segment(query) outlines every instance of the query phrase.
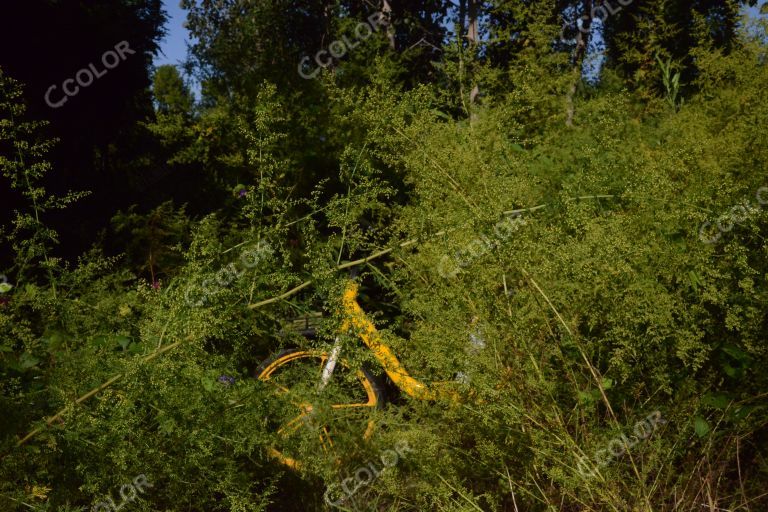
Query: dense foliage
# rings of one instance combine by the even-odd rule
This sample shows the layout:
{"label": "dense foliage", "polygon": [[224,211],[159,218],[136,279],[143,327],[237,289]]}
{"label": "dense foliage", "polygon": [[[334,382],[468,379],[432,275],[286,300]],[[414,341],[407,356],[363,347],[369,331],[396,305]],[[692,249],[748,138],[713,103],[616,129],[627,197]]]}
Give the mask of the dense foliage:
{"label": "dense foliage", "polygon": [[[599,23],[578,18],[601,3],[589,1],[302,1],[182,1],[193,42],[185,69],[149,66],[166,18],[158,2],[115,0],[95,9],[76,2],[35,1],[41,32],[64,13],[76,27],[99,26],[98,37],[76,39],[48,55],[36,44],[27,56],[0,50],[0,176],[3,205],[0,266],[0,510],[92,510],[233,512],[287,510],[581,511],[764,510],[768,504],[768,242],[768,67],[767,22],[740,15],[750,5],[729,1],[634,1]],[[338,343],[346,365],[334,378],[348,385],[360,369],[382,384],[389,403],[336,425],[330,451],[315,441],[334,410],[322,409],[298,436],[299,470],[279,463],[270,450],[285,440],[278,429],[293,417],[268,383],[254,378],[262,361],[290,346],[328,351]],[[354,336],[340,336],[342,292],[353,268],[360,303],[409,372],[426,383],[451,381],[457,400],[419,401],[398,392],[370,351]],[[124,39],[138,52],[58,110],[45,107],[42,95]],[[588,70],[596,39],[604,40],[607,57],[598,73]],[[314,337],[299,334],[295,319],[317,323]],[[373,476],[344,499],[340,491],[366,473]],[[321,403],[313,380],[296,396]],[[28,21],[34,12],[20,1],[11,14]],[[344,40],[344,55],[317,54]],[[30,60],[59,59],[55,72]],[[188,78],[202,84],[197,99]]]}

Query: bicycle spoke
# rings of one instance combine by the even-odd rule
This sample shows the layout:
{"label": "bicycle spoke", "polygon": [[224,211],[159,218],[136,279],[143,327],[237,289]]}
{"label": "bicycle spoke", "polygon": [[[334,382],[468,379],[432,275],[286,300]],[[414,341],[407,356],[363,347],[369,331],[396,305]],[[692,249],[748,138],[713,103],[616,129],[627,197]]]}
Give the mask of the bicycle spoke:
{"label": "bicycle spoke", "polygon": [[[325,434],[325,440],[326,438],[329,446],[330,444],[330,448],[333,448],[333,443],[327,428],[323,425],[322,430]],[[322,431],[319,435],[322,448],[326,454],[329,452],[329,448],[326,445],[323,435]]]}
{"label": "bicycle spoke", "polygon": [[273,387],[277,388],[280,392],[284,394],[289,392],[290,390],[287,388],[277,383],[271,379],[263,379],[262,382],[264,382],[268,384]]}
{"label": "bicycle spoke", "polygon": [[[291,420],[276,432],[284,437],[288,436],[297,430],[301,426],[300,422],[305,422],[304,418],[308,417],[310,415],[303,413]],[[289,432],[286,430],[290,428]]]}
{"label": "bicycle spoke", "polygon": [[371,435],[373,421],[367,418],[369,411],[377,406],[377,397],[367,376],[362,370],[350,368],[346,361],[339,359],[331,379],[326,375],[326,385],[320,385],[332,356],[327,353],[306,351],[299,355],[290,355],[273,363],[261,375],[260,380],[268,382],[276,400],[271,420],[281,441],[271,449],[271,455],[290,467],[297,468],[301,466],[297,456],[302,453],[309,453],[320,448],[325,455],[333,457],[339,437],[358,429],[365,439]]}

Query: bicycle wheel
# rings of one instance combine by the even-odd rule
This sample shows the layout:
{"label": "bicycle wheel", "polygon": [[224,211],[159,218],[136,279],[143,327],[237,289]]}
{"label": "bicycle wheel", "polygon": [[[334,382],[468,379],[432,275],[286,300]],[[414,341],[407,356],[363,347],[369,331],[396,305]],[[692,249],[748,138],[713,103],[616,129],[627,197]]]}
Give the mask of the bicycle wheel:
{"label": "bicycle wheel", "polygon": [[332,378],[322,390],[317,389],[322,371],[328,358],[327,352],[297,349],[286,349],[265,360],[255,372],[256,378],[273,385],[277,397],[276,404],[277,409],[270,419],[279,436],[279,445],[269,448],[269,454],[283,464],[294,469],[301,469],[300,453],[317,452],[318,446],[326,455],[334,456],[333,436],[359,431],[361,439],[367,439],[373,432],[373,422],[370,418],[370,411],[383,405],[385,398],[383,386],[375,376],[365,369],[353,371],[343,359],[337,362]]}

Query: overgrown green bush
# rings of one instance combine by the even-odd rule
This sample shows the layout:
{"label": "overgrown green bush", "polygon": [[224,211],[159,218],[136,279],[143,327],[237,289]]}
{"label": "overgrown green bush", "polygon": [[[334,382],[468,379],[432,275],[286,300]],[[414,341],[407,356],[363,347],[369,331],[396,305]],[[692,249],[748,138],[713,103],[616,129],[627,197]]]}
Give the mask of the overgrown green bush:
{"label": "overgrown green bush", "polygon": [[[141,474],[152,484],[126,510],[198,511],[329,510],[328,491],[395,446],[410,447],[390,469],[337,505],[340,510],[635,511],[759,509],[766,504],[766,365],[768,219],[765,168],[768,163],[765,43],[745,36],[731,53],[698,47],[696,91],[680,105],[627,90],[609,68],[600,85],[582,87],[574,127],[564,127],[566,79],[546,75],[565,64],[534,40],[509,68],[515,84],[505,95],[499,77],[486,69],[494,94],[462,115],[437,85],[396,88],[385,60],[366,86],[324,74],[329,151],[338,162],[338,173],[312,173],[305,156],[292,154],[290,95],[264,83],[250,100],[233,95],[177,125],[161,117],[151,128],[175,152],[172,161],[223,171],[212,180],[234,192],[226,205],[205,215],[190,215],[184,206],[166,202],[149,213],[123,212],[113,219],[116,240],[126,240],[121,256],[107,256],[99,245],[72,264],[54,257],[58,237],[45,223],[44,212],[77,198],[52,199],[41,186],[49,145],[25,119],[18,85],[0,73],[0,171],[28,204],[0,234],[14,254],[0,308],[0,495],[3,510],[89,510]],[[390,390],[392,402],[335,433],[333,451],[323,452],[310,430],[300,452],[303,469],[294,472],[270,459],[269,449],[282,441],[275,427],[290,418],[268,384],[253,377],[261,361],[284,347],[330,349],[341,324],[341,293],[351,267],[359,270],[360,302],[409,371],[424,382],[455,381],[459,402],[419,402]],[[343,355],[350,368],[378,370],[377,362],[355,337],[342,336]],[[290,330],[290,318],[320,313],[318,337],[307,339]],[[359,434],[371,418],[375,425],[371,438]],[[461,81],[460,72],[447,67],[447,78]]]}

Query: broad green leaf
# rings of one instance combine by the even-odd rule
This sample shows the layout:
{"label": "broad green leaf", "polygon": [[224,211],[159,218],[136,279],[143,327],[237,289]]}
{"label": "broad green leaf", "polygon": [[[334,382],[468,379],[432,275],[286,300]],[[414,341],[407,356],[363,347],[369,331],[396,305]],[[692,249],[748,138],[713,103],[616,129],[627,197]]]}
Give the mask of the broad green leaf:
{"label": "broad green leaf", "polygon": [[168,418],[161,420],[159,424],[162,431],[166,433],[172,433],[175,429],[176,425],[175,421],[171,418]]}
{"label": "broad green leaf", "polygon": [[728,376],[732,378],[736,378],[740,376],[742,372],[739,368],[736,368],[731,365],[725,362],[722,366],[723,370]]}
{"label": "broad green leaf", "polygon": [[724,409],[727,407],[731,400],[728,396],[722,393],[714,393],[712,394],[708,394],[703,396],[701,402],[702,404],[718,409]]}
{"label": "broad green leaf", "polygon": [[722,351],[737,360],[744,363],[750,361],[750,357],[745,351],[738,347],[734,345],[730,344],[726,344],[721,347]]}
{"label": "broad green leaf", "polygon": [[694,421],[694,426],[696,434],[701,438],[705,437],[710,431],[710,427],[708,423],[704,418],[700,417],[696,417]]}
{"label": "broad green leaf", "polygon": [[582,391],[578,391],[578,398],[581,403],[587,405],[593,402],[594,402],[594,398],[592,394],[592,393]]}
{"label": "broad green leaf", "polygon": [[740,421],[747,417],[755,408],[750,406],[743,406],[735,408],[732,412],[731,415],[734,421]]}
{"label": "broad green leaf", "polygon": [[47,342],[49,351],[54,351],[59,350],[65,341],[66,337],[65,333],[57,330],[51,330],[44,335],[42,339]]}
{"label": "broad green leaf", "polygon": [[436,116],[440,118],[448,121],[452,121],[452,117],[445,113],[439,110],[435,109],[431,110]]}
{"label": "broad green leaf", "polygon": [[100,348],[105,346],[108,342],[109,341],[107,335],[103,335],[99,334],[101,335],[97,335],[92,338],[91,342],[95,347]]}
{"label": "broad green leaf", "polygon": [[21,368],[25,370],[34,367],[41,361],[30,354],[25,352],[20,356],[19,360],[19,364]]}
{"label": "broad green leaf", "polygon": [[205,376],[200,379],[203,386],[206,391],[212,391],[215,389],[216,381],[209,377]]}
{"label": "broad green leaf", "polygon": [[695,292],[696,290],[697,293],[700,282],[700,280],[694,270],[690,270],[688,274],[690,282],[694,290]]}
{"label": "broad green leaf", "polygon": [[124,351],[125,350],[126,350],[128,346],[131,342],[131,338],[121,335],[117,335],[115,339]]}

